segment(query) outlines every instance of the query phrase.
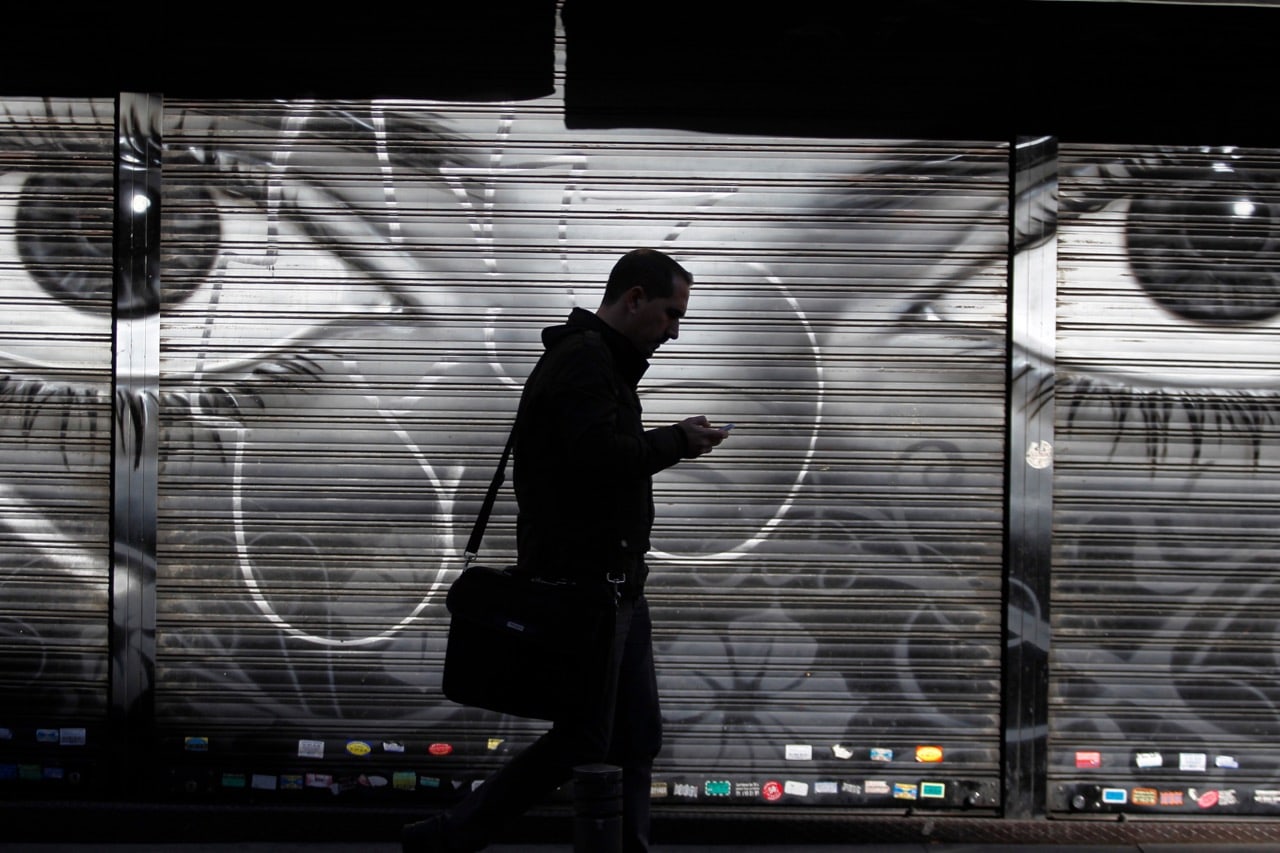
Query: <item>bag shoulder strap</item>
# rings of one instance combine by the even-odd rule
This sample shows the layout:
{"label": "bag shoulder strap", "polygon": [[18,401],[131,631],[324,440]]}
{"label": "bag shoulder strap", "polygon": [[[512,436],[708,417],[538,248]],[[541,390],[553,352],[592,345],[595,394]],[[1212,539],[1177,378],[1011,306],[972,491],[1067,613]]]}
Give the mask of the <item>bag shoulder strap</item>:
{"label": "bag shoulder strap", "polygon": [[[525,396],[523,392],[517,410],[516,418],[481,507],[464,551],[464,564],[468,565],[477,558],[480,545],[499,491],[505,480],[505,470],[512,453],[525,402]],[[545,351],[526,380],[525,388],[530,388],[549,360],[548,356],[563,349],[559,344]],[[590,329],[583,332],[584,338],[597,346],[601,344],[602,339],[598,331]]]}
{"label": "bag shoulder strap", "polygon": [[499,490],[505,481],[505,470],[514,445],[516,430],[513,426],[477,517],[464,552],[464,562],[469,565],[478,555],[479,547]]}

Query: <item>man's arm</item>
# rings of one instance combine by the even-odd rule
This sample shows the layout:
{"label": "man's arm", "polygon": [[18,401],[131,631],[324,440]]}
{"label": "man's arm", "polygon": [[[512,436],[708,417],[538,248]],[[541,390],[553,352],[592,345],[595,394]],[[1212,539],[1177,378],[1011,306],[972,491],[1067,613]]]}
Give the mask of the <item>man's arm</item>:
{"label": "man's arm", "polygon": [[708,452],[725,438],[727,433],[711,427],[704,416],[692,417],[673,425],[631,433],[617,429],[621,403],[616,396],[616,386],[608,359],[592,358],[589,348],[566,360],[548,402],[549,413],[556,423],[555,431],[565,457],[603,477],[642,477],[651,475],[675,464],[683,458],[693,458]]}

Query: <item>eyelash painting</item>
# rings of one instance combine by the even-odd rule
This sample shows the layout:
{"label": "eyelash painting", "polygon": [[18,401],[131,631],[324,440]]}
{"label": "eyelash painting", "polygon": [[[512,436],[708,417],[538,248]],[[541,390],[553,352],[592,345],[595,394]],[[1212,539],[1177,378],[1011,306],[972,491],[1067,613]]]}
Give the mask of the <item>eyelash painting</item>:
{"label": "eyelash painting", "polygon": [[1064,152],[1062,189],[1060,323],[1057,387],[1065,401],[1067,432],[1109,430],[1117,442],[1131,436],[1145,442],[1151,464],[1202,460],[1206,444],[1246,444],[1255,465],[1275,430],[1277,405],[1276,360],[1269,343],[1280,315],[1280,300],[1275,279],[1275,225],[1272,215],[1277,183],[1271,159],[1263,153],[1224,148],[1089,153],[1082,150]]}

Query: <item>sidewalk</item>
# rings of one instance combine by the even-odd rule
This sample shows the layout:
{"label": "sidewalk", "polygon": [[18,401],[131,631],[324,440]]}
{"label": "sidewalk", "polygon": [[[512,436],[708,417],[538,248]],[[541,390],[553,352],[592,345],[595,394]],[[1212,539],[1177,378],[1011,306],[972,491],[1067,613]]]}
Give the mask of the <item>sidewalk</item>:
{"label": "sidewalk", "polygon": [[[995,843],[920,843],[733,845],[655,845],[652,853],[987,853],[1163,853],[1273,853],[1278,849],[1274,843],[1216,844],[1193,843],[1189,844],[1174,843],[1102,845]],[[0,842],[0,853],[400,853],[400,846],[393,842],[262,842],[173,844],[169,843],[12,843]],[[486,849],[491,853],[573,853],[573,845],[539,844],[516,845],[500,844]]]}
{"label": "sidewalk", "polygon": [[[653,853],[1002,853],[1275,853],[1280,850],[1280,821],[1259,818],[1224,820],[1013,820],[990,816],[923,816],[832,813],[786,814],[735,809],[719,812],[655,811]],[[400,853],[399,826],[425,816],[418,810],[367,808],[262,808],[185,804],[18,801],[0,801],[0,853]],[[573,853],[573,819],[561,809],[531,814],[502,833],[502,840],[487,849],[493,853]]]}

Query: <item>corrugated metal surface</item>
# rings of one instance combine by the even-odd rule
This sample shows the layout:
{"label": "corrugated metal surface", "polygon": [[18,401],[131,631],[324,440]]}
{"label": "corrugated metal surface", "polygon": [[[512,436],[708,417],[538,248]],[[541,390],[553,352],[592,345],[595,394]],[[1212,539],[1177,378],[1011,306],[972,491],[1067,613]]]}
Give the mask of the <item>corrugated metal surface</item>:
{"label": "corrugated metal surface", "polygon": [[[998,800],[1007,152],[1003,145],[826,142],[633,132],[566,133],[555,105],[169,103],[165,132],[166,299],[163,325],[157,714],[166,760],[186,768],[193,787],[224,785],[218,774],[355,773],[361,768],[409,787],[466,785],[540,728],[448,705],[438,691],[446,621],[442,598],[538,349],[537,331],[579,304],[593,309],[612,261],[633,245],[662,246],[682,259],[698,279],[682,336],[659,354],[644,382],[646,413],[655,424],[696,413],[740,426],[716,454],[661,475],[652,595],[668,728],[658,793],[697,803],[728,790],[754,803],[775,780],[789,802],[909,807],[867,781],[952,783],[942,803]],[[492,561],[511,557],[513,508],[504,497],[483,550]],[[324,758],[299,756],[299,740],[325,740]],[[919,765],[917,746],[940,746],[942,763]],[[208,754],[183,753],[186,737],[210,737]],[[872,761],[872,748],[892,750],[893,761]]]}
{"label": "corrugated metal surface", "polygon": [[[1061,231],[1058,342],[1059,449],[1056,483],[1051,791],[1056,809],[1237,813],[1269,807],[1280,779],[1275,652],[1280,593],[1274,579],[1280,474],[1273,453],[1280,344],[1275,223],[1280,152],[1231,149],[1125,149],[1064,146],[1062,195],[1066,217]],[[1112,787],[1110,805],[1096,805],[1103,787]]]}
{"label": "corrugated metal surface", "polygon": [[[57,757],[64,767],[101,744],[106,711],[109,474],[111,422],[112,202],[112,103],[13,98],[0,105],[0,726],[9,733],[9,755]],[[62,735],[77,748],[58,750]],[[47,730],[38,743],[36,729]]]}

